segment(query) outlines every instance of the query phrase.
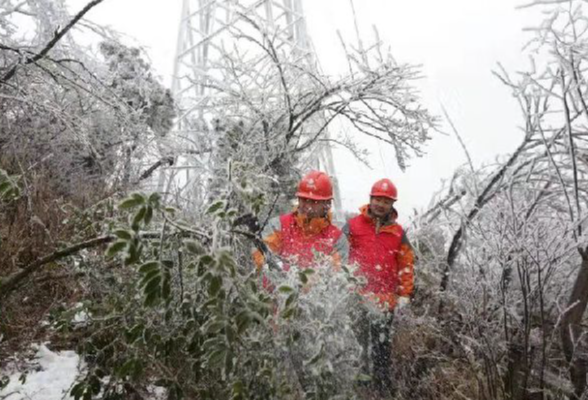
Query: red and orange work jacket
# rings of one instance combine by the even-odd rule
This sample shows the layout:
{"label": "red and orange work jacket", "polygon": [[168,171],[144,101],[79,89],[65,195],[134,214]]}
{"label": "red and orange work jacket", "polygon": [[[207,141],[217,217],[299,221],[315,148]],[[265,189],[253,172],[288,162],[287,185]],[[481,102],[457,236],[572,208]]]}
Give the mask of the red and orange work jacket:
{"label": "red and orange work jacket", "polygon": [[369,205],[361,208],[361,214],[349,220],[343,229],[343,233],[347,236],[349,244],[349,262],[358,264],[358,275],[364,276],[367,282],[361,292],[368,297],[371,297],[383,306],[393,309],[396,303],[397,297],[402,296],[408,297],[412,294],[414,286],[414,253],[403,229],[395,220],[397,215],[393,215],[390,222],[379,227],[369,212]]}

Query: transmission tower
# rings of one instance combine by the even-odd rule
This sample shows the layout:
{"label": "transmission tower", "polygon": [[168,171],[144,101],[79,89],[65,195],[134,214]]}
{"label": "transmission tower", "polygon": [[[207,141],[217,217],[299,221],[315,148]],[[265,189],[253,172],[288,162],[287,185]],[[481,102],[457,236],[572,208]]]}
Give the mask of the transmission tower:
{"label": "transmission tower", "polygon": [[[182,13],[177,44],[172,88],[175,98],[179,100],[181,111],[178,121],[179,131],[188,132],[198,129],[196,125],[215,113],[213,97],[220,95],[210,87],[226,84],[226,62],[221,62],[221,58],[232,57],[242,60],[245,52],[250,64],[261,69],[269,57],[266,53],[245,51],[236,45],[237,36],[247,34],[253,23],[265,31],[272,33],[275,49],[285,49],[298,54],[306,60],[307,64],[317,69],[315,56],[308,36],[301,0],[183,0]],[[306,158],[304,168],[322,169],[335,179],[334,163],[330,146],[322,143],[315,151]],[[338,187],[335,181],[335,209],[342,210]],[[251,89],[254,93],[256,81],[252,80]]]}

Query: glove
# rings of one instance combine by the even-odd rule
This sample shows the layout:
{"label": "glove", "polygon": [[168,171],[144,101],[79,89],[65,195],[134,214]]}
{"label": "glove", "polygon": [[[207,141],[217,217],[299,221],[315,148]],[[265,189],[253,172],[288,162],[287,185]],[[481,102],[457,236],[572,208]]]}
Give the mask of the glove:
{"label": "glove", "polygon": [[409,305],[410,301],[411,300],[407,297],[405,296],[402,296],[398,297],[395,308],[395,310],[399,311]]}

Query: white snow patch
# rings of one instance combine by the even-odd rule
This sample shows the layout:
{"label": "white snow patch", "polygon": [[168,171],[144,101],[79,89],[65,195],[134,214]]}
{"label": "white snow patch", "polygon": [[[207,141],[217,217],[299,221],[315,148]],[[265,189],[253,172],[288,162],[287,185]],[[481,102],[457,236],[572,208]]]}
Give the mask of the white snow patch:
{"label": "white snow patch", "polygon": [[150,400],[165,400],[167,397],[167,391],[165,388],[153,385],[150,385],[147,389],[147,390],[150,395]]}
{"label": "white snow patch", "polygon": [[71,399],[69,392],[77,377],[80,371],[84,369],[84,363],[80,361],[80,357],[73,351],[52,352],[45,345],[41,345],[38,349],[35,362],[39,365],[40,370],[34,370],[28,373],[24,385],[18,380],[23,372],[18,372],[10,374],[10,382],[4,389],[0,391],[0,399],[15,400],[52,400]]}
{"label": "white snow patch", "polygon": [[90,314],[82,307],[84,307],[83,303],[78,303],[74,306],[80,310],[74,315],[72,322],[80,324],[87,322],[89,320]]}
{"label": "white snow patch", "polygon": [[77,312],[74,317],[73,320],[74,323],[83,323],[87,322],[89,318],[89,314],[87,312],[82,310]]}

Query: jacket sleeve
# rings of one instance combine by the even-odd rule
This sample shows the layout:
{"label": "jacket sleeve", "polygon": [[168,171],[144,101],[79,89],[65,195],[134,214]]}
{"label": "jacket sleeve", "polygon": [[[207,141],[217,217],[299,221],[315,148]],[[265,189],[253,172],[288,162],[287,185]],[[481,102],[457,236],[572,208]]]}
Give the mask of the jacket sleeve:
{"label": "jacket sleeve", "polygon": [[[264,243],[268,246],[269,250],[276,254],[280,254],[282,247],[282,239],[281,226],[279,218],[274,218],[268,222],[262,233]],[[263,253],[258,249],[253,251],[252,257],[255,264],[258,270],[261,270],[265,262],[265,257]]]}
{"label": "jacket sleeve", "polygon": [[412,295],[414,288],[414,251],[404,231],[403,233],[400,250],[397,256],[397,262],[399,274],[399,284],[397,291],[398,296],[409,297]]}

